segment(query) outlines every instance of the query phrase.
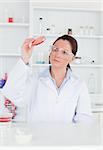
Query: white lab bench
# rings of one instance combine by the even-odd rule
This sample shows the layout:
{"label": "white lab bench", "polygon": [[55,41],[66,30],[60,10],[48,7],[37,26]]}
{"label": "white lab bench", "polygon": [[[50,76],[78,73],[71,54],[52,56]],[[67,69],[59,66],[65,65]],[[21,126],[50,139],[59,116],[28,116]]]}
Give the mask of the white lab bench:
{"label": "white lab bench", "polygon": [[91,124],[73,124],[53,123],[37,123],[30,124],[23,122],[18,122],[4,123],[0,123],[0,146],[19,146],[21,145],[26,146],[24,145],[33,146],[67,146],[90,145],[103,146],[103,106],[95,105],[92,109],[93,114],[98,114],[98,116],[99,120]]}
{"label": "white lab bench", "polygon": [[23,123],[11,122],[13,123],[0,123],[0,145],[3,146],[21,146],[19,145],[26,146],[85,146],[83,145],[92,146],[103,146],[103,129],[101,128],[100,127],[98,123],[84,124],[79,124],[81,123],[76,124],[72,124],[54,123],[35,123],[31,124]]}

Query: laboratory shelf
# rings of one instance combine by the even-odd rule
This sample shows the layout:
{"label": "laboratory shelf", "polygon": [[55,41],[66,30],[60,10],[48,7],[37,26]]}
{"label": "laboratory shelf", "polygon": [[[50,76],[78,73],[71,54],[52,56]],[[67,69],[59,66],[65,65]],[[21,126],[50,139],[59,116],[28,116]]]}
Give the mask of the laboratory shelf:
{"label": "laboratory shelf", "polygon": [[0,27],[29,27],[29,24],[27,23],[0,23]]}

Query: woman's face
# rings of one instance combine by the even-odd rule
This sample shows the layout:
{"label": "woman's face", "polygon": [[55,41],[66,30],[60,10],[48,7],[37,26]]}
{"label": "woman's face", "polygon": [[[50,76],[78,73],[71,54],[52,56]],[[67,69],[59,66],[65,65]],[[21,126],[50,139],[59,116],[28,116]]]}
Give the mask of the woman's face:
{"label": "woman's face", "polygon": [[72,52],[72,48],[70,43],[66,40],[63,40],[61,39],[57,41],[56,42],[51,48],[50,59],[50,63],[51,63],[53,67],[57,67],[62,68],[67,67],[68,63],[70,64],[73,59],[74,56]]}

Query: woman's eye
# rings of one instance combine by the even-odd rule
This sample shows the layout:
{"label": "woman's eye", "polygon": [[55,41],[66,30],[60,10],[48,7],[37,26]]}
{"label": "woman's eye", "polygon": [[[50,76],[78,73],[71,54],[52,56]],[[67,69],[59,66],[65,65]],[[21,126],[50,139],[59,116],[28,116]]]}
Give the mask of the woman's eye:
{"label": "woman's eye", "polygon": [[67,54],[67,52],[65,51],[63,51],[63,54]]}

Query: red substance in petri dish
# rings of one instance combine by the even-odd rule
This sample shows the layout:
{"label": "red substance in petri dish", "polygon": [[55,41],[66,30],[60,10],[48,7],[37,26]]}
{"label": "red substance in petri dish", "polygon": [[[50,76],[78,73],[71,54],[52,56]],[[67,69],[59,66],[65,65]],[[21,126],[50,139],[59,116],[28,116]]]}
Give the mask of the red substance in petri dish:
{"label": "red substance in petri dish", "polygon": [[44,42],[45,41],[45,37],[43,36],[41,36],[35,39],[34,40],[32,43],[32,45],[38,45]]}
{"label": "red substance in petri dish", "polygon": [[0,122],[9,122],[13,119],[11,117],[0,117]]}

